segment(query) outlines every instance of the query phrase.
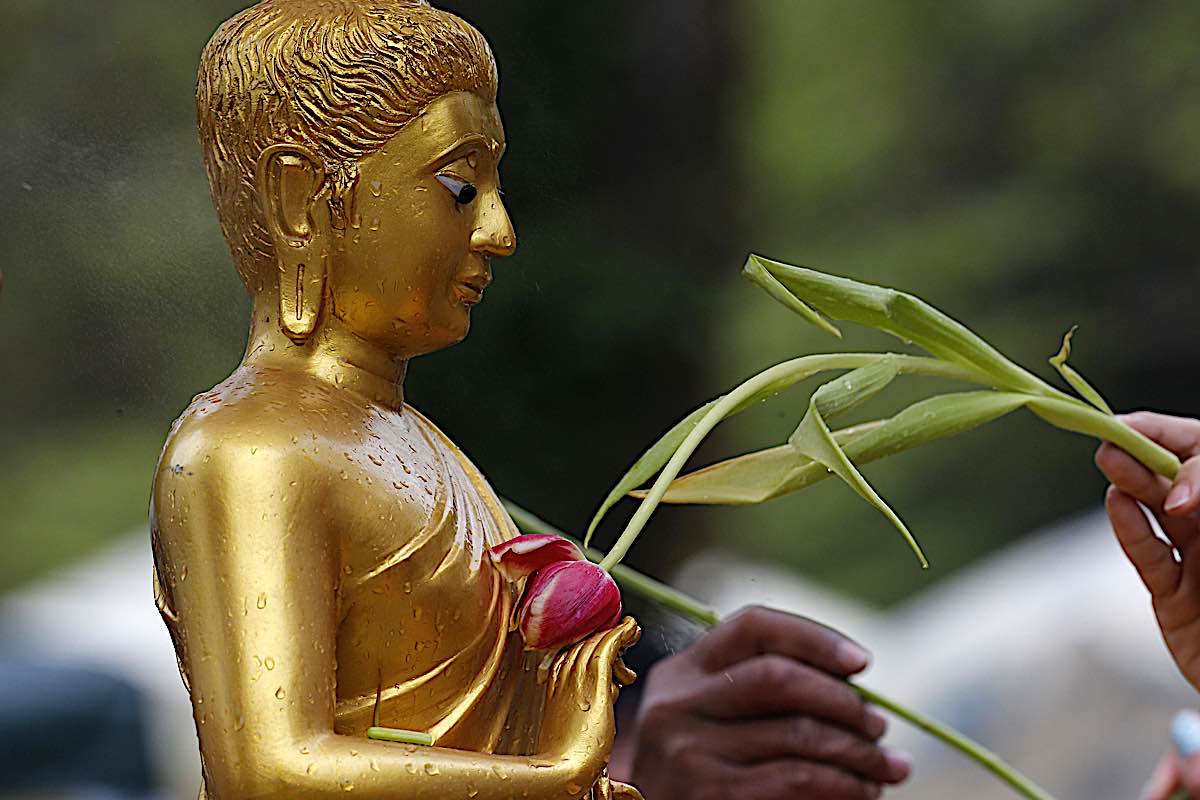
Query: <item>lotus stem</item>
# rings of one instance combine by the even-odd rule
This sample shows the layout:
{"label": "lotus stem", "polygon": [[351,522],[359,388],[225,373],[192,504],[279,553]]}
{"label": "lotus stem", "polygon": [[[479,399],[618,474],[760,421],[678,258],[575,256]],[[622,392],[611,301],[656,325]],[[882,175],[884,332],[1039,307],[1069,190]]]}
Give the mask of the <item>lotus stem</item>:
{"label": "lotus stem", "polygon": [[1082,401],[1071,398],[1038,397],[1029,401],[1028,406],[1031,411],[1051,424],[1062,429],[1085,434],[1116,445],[1150,469],[1170,480],[1174,480],[1181,466],[1179,459],[1173,454],[1123,422],[1119,418],[1100,411]]}
{"label": "lotus stem", "polygon": [[433,738],[431,734],[424,732],[377,726],[372,726],[367,729],[367,738],[374,740],[416,745],[429,746],[433,745]]}
{"label": "lotus stem", "polygon": [[865,687],[852,683],[853,688],[867,701],[887,710],[914,726],[962,753],[985,768],[1026,798],[1033,800],[1054,800],[1054,798],[991,751],[950,727],[931,719]]}

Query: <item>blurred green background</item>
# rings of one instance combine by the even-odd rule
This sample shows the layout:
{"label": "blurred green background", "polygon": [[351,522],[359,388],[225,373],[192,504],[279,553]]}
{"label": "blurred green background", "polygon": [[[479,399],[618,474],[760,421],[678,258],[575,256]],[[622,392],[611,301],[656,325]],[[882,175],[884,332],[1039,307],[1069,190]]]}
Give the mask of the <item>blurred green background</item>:
{"label": "blurred green background", "polygon": [[[520,242],[516,256],[496,265],[496,280],[465,344],[414,363],[407,395],[456,439],[503,492],[566,528],[580,528],[616,477],[658,434],[690,409],[778,359],[819,350],[898,347],[893,341],[853,330],[842,344],[811,330],[736,276],[748,250],[914,291],[966,322],[1012,357],[1041,371],[1069,325],[1080,324],[1073,361],[1118,407],[1200,412],[1196,302],[1200,289],[1200,4],[1187,0],[1122,3],[1093,0],[870,3],[836,0],[676,0],[564,3],[553,0],[446,0],[488,35],[501,66],[501,103],[510,142],[503,175]],[[236,0],[4,1],[5,47],[0,49],[0,217],[0,371],[0,590],[25,583],[144,522],[151,472],[167,427],[192,396],[224,378],[242,354],[248,308],[211,210],[194,130],[192,88],[199,51],[218,23],[245,4]],[[888,524],[833,481],[756,509],[663,509],[630,560],[662,576],[689,553],[714,544],[793,568],[874,603],[891,603],[1053,520],[1098,502],[1103,484],[1089,462],[1093,444],[1020,415],[865,470],[922,539],[934,569],[922,574]],[[709,460],[783,440],[800,417],[806,398],[796,391],[729,424],[705,450]],[[891,409],[923,390],[913,381],[888,394]]]}

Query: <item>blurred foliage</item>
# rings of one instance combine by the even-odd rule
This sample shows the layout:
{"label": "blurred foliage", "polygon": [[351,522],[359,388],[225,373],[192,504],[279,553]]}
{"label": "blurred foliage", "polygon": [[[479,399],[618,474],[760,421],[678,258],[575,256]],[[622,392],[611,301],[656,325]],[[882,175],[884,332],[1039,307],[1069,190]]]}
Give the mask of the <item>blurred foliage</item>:
{"label": "blurred foliage", "polygon": [[[407,394],[471,453],[498,488],[565,528],[578,527],[636,454],[682,414],[773,360],[834,346],[734,276],[748,250],[914,291],[962,319],[1027,366],[1045,364],[1067,326],[1081,324],[1073,363],[1122,406],[1196,411],[1195,298],[1200,114],[1200,7],[1183,1],[993,0],[972,4],[674,0],[568,3],[545,0],[446,0],[487,34],[501,63],[501,106],[511,140],[503,177],[520,242],[517,255],[501,263],[466,343],[413,363]],[[4,295],[0,296],[0,540],[7,548],[0,586],[10,585],[144,520],[150,472],[169,423],[193,394],[219,381],[237,362],[244,340],[246,304],[211,210],[195,137],[192,87],[198,53],[216,25],[244,4],[235,0],[172,3],[9,0],[0,69]],[[891,601],[1047,521],[1097,500],[1101,483],[1090,467],[1091,444],[1017,417],[868,470],[922,539],[935,570],[921,575],[885,523],[833,482],[756,509],[663,509],[632,561],[662,573],[689,550],[714,542],[800,569],[871,600]],[[709,457],[783,440],[803,411],[803,397],[794,393],[729,425]],[[850,347],[893,348],[896,343],[855,332]]]}
{"label": "blurred foliage", "polygon": [[[1196,225],[1200,187],[1200,39],[1200,6],[1190,2],[1123,3],[1029,0],[949,5],[945,3],[864,4],[758,0],[748,5],[740,37],[748,69],[729,117],[735,121],[753,248],[776,258],[912,291],[959,318],[1013,358],[1062,384],[1046,362],[1071,324],[1081,325],[1072,362],[1122,409],[1146,407],[1196,414],[1200,359],[1195,332],[1200,227]],[[962,437],[867,468],[868,475],[919,536],[934,566],[922,575],[884,521],[835,482],[756,509],[726,523],[757,531],[738,546],[878,601],[893,600],[1060,516],[1097,504],[1104,484],[1089,462],[1094,443],[1054,431],[1022,413]],[[735,317],[722,325],[717,387],[738,380],[762,363],[809,351],[901,348],[899,341],[858,329],[840,344],[748,291],[729,297]],[[731,425],[724,439],[732,449],[784,440],[803,411],[798,395]],[[880,416],[929,388],[910,378],[909,394],[871,408]]]}

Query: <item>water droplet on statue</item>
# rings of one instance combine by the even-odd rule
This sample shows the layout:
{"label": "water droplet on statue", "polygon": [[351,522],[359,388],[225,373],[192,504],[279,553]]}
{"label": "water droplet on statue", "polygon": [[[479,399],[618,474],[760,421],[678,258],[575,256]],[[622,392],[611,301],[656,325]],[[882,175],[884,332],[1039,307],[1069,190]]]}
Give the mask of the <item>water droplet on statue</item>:
{"label": "water droplet on statue", "polygon": [[266,608],[267,604],[267,595],[264,591],[258,595],[257,602],[257,608],[261,610]]}
{"label": "water droplet on statue", "polygon": [[581,700],[579,703],[579,707],[581,711],[586,711],[590,710],[591,706],[590,702],[586,700]]}
{"label": "water droplet on statue", "polygon": [[439,768],[434,764],[430,763],[426,763],[423,768],[424,772],[428,775],[433,776],[440,774]]}
{"label": "water droplet on statue", "polygon": [[342,785],[343,791],[348,792],[353,791],[355,787],[354,783],[349,781],[345,781]]}
{"label": "water droplet on statue", "polygon": [[275,697],[280,700],[282,700],[286,697],[286,693],[283,687],[278,687],[275,693]]}
{"label": "water droplet on statue", "polygon": [[370,182],[370,188],[371,192],[374,197],[380,197],[382,190],[382,182],[377,179]]}
{"label": "water droplet on statue", "polygon": [[275,660],[270,655],[264,659],[264,665],[268,671],[275,669]]}

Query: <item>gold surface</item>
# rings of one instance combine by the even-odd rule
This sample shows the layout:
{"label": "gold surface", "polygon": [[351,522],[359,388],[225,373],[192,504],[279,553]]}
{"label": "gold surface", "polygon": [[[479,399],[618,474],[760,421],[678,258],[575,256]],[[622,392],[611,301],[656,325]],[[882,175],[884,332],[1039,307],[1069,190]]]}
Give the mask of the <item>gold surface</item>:
{"label": "gold surface", "polygon": [[[193,401],[171,430],[156,473],[151,511],[156,598],[172,637],[193,706],[204,769],[203,795],[217,800],[343,796],[349,791],[366,798],[546,798],[638,796],[604,776],[614,734],[612,703],[627,674],[618,656],[639,634],[632,620],[570,648],[539,672],[543,654],[526,652],[509,624],[517,594],[484,557],[484,549],[517,533],[487,482],[454,444],[402,399],[407,359],[461,341],[491,275],[490,259],[512,253],[516,238],[499,193],[498,164],[506,140],[495,102],[496,68],[483,37],[452,15],[411,2],[271,0],[246,10],[218,29],[202,58],[197,94],[200,132],[215,203],[238,269],[254,302],[246,357],[230,377]],[[422,747],[366,739],[377,709],[380,725],[429,732],[435,745]],[[475,184],[476,199],[461,204],[437,176]]]}

